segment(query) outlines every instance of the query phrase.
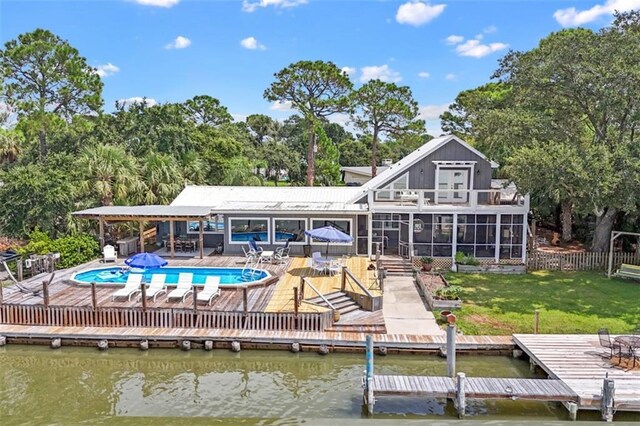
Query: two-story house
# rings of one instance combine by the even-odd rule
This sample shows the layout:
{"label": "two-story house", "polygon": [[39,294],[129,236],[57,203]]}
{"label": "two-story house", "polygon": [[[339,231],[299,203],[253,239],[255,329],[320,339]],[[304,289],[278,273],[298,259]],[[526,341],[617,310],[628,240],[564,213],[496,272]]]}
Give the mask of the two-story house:
{"label": "two-story house", "polygon": [[353,243],[331,244],[330,252],[334,254],[372,255],[378,242],[384,255],[395,254],[405,257],[418,256],[451,259],[460,251],[480,259],[519,261],[524,262],[529,196],[519,194],[513,185],[504,187],[503,182],[492,179],[493,170],[499,166],[456,136],[443,136],[430,141],[359,187],[261,187],[187,186],[169,206],[100,207],[75,213],[79,216],[100,218],[101,222],[136,216],[137,220],[147,218],[158,222],[158,239],[167,241],[169,234],[201,240],[205,253],[223,245],[225,254],[242,254],[249,238],[269,251],[289,242],[293,255],[302,254],[304,246],[311,245],[313,250],[324,248],[325,243],[310,240],[305,234],[305,230],[331,225],[352,236]]}

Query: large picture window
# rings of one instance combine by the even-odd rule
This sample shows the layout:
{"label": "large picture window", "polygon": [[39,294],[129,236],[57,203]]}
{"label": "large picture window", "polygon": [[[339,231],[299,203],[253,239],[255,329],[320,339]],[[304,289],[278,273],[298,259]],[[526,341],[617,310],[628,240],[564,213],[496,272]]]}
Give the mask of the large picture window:
{"label": "large picture window", "polygon": [[230,244],[241,244],[253,240],[259,243],[269,243],[269,220],[266,218],[229,218],[230,238]]}
{"label": "large picture window", "polygon": [[304,244],[306,241],[306,237],[305,233],[307,223],[306,219],[282,218],[284,219],[274,219],[273,236],[273,241],[275,244],[286,243],[288,240],[290,244]]}
{"label": "large picture window", "polygon": [[495,257],[495,239],[496,219],[496,215],[458,215],[457,236],[457,251],[479,258]]}
{"label": "large picture window", "polygon": [[505,259],[522,257],[522,247],[524,235],[524,215],[501,215],[500,230],[500,258]]}
{"label": "large picture window", "polygon": [[[352,223],[351,219],[312,219],[311,224],[311,229],[322,228],[320,227],[331,226],[349,235],[353,236],[352,231]],[[349,245],[352,243],[331,243],[334,244],[340,244]],[[319,243],[320,241],[313,239],[312,240],[313,243]]]}
{"label": "large picture window", "polygon": [[375,195],[376,200],[386,201],[384,200],[395,200],[401,198],[401,191],[408,189],[408,185],[409,179],[408,172],[402,176],[394,181],[390,184],[382,188],[384,190],[377,191]]}
{"label": "large picture window", "polygon": [[[219,215],[208,221],[203,221],[203,233],[224,233],[224,219],[222,215]],[[195,221],[196,222],[188,222],[187,233],[199,233],[199,222]]]}
{"label": "large picture window", "polygon": [[444,257],[448,257],[452,256],[453,227],[453,215],[445,214],[437,214],[433,215],[427,214],[416,214],[414,217],[413,229],[414,235],[414,248],[416,255],[423,256]]}

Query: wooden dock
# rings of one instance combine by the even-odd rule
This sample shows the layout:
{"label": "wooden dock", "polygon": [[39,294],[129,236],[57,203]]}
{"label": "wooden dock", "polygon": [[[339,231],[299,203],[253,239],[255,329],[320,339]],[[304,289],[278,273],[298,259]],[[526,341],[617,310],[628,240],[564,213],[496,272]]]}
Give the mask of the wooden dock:
{"label": "wooden dock", "polygon": [[531,362],[542,369],[550,378],[562,381],[578,395],[578,408],[586,410],[601,410],[603,382],[605,378],[612,380],[615,388],[614,408],[619,411],[640,411],[640,365],[634,369],[625,364],[619,364],[616,357],[612,360],[608,359],[609,350],[600,346],[597,335],[523,335],[517,334],[512,337],[515,344],[530,357]]}

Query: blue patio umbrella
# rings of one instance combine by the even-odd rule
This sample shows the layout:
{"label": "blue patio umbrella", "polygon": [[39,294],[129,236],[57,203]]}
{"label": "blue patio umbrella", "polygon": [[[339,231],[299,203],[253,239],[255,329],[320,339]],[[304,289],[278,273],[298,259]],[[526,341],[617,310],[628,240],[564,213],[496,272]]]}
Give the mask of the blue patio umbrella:
{"label": "blue patio umbrella", "polygon": [[125,264],[133,268],[147,269],[154,268],[158,268],[164,266],[168,264],[168,262],[157,255],[150,253],[139,253],[130,257],[125,260]]}
{"label": "blue patio umbrella", "polygon": [[351,236],[339,230],[334,227],[329,225],[324,227],[314,229],[305,231],[305,234],[309,236],[318,241],[327,242],[327,247],[326,251],[325,256],[328,256],[328,250],[330,242],[346,243],[350,243],[354,240]]}

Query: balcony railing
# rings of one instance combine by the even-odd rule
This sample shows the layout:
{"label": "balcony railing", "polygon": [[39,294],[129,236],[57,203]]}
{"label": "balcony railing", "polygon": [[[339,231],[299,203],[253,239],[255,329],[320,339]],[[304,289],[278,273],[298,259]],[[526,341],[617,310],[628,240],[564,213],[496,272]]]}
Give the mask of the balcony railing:
{"label": "balcony railing", "polygon": [[507,189],[471,190],[435,190],[411,189],[399,190],[380,189],[368,191],[368,206],[400,206],[413,207],[420,211],[438,208],[444,206],[452,206],[478,208],[497,206],[509,206],[529,208],[529,196],[520,194],[514,191]]}

